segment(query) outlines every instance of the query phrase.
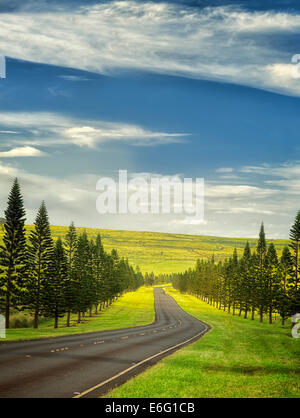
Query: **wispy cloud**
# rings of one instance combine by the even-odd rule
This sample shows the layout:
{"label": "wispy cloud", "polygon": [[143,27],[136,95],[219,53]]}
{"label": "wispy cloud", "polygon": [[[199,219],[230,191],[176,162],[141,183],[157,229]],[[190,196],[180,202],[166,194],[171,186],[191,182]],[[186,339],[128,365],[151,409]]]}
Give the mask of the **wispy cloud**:
{"label": "wispy cloud", "polygon": [[220,173],[231,173],[235,170],[233,168],[229,167],[221,167],[215,170],[217,171],[215,172]]}
{"label": "wispy cloud", "polygon": [[41,151],[36,148],[29,146],[25,146],[23,147],[17,147],[7,151],[0,152],[0,158],[25,157],[39,157],[47,155],[47,154]]}
{"label": "wispy cloud", "polygon": [[81,81],[88,81],[91,79],[82,76],[70,75],[60,75],[59,78],[61,78],[65,80],[74,82]]}
{"label": "wispy cloud", "polygon": [[288,196],[290,201],[285,204],[292,205],[295,197],[297,197],[297,203],[299,206],[298,199],[300,187],[300,161],[292,162],[284,163],[277,165],[266,164],[259,166],[246,166],[241,168],[241,172],[254,175],[258,175],[265,184],[279,189],[281,198],[285,198],[285,200]]}
{"label": "wispy cloud", "polygon": [[276,190],[268,188],[264,188],[243,184],[234,185],[230,184],[220,184],[216,185],[210,185],[206,188],[205,195],[210,198],[220,199],[223,198],[249,199],[251,196],[256,199],[262,198],[276,194]]}
{"label": "wispy cloud", "polygon": [[54,113],[44,113],[40,112],[24,113],[8,113],[0,113],[0,127],[11,128],[16,128],[22,131],[22,136],[18,135],[10,135],[5,141],[10,144],[15,143],[30,146],[70,145],[75,145],[81,147],[93,148],[102,143],[112,141],[125,142],[130,145],[143,146],[148,146],[182,142],[188,134],[178,133],[171,133],[155,131],[136,125],[114,122],[83,120],[64,116]]}
{"label": "wispy cloud", "polygon": [[[106,2],[77,8],[75,12],[55,6],[48,5],[47,11],[42,8],[39,14],[30,12],[34,7],[9,13],[2,13],[0,17],[1,32],[0,41],[2,53],[15,58],[81,69],[101,73],[107,73],[124,69],[137,69],[169,74],[179,74],[187,77],[202,78],[238,83],[294,95],[300,95],[300,82],[292,77],[291,56],[299,52],[295,43],[295,51],[290,52],[292,43],[290,36],[300,34],[300,16],[292,13],[270,11],[262,12],[258,11],[252,12],[236,7],[195,8],[184,5],[168,3],[140,2],[126,0]],[[284,39],[290,44],[289,50],[281,46]]]}
{"label": "wispy cloud", "polygon": [[270,177],[281,177],[287,179],[296,179],[296,178],[300,179],[300,161],[295,161],[293,162],[289,162],[283,163],[278,165],[266,164],[255,166],[243,166],[240,170],[240,172],[245,173],[249,173],[262,175]]}
{"label": "wispy cloud", "polygon": [[253,213],[258,214],[271,215],[275,215],[275,212],[269,210],[265,210],[257,207],[233,207],[227,210],[217,210],[216,213],[225,214],[231,213],[234,214]]}

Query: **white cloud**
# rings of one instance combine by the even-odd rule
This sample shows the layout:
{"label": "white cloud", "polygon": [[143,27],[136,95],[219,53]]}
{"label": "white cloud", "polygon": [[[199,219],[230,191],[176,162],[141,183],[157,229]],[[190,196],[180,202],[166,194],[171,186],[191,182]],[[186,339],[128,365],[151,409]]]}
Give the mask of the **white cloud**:
{"label": "white cloud", "polygon": [[300,95],[300,83],[299,77],[297,78],[295,77],[296,67],[294,64],[288,63],[272,63],[274,64],[267,65],[264,70],[266,77],[264,83],[266,86],[274,84],[273,85],[276,91],[276,86],[282,86],[283,90],[292,92],[297,95]]}
{"label": "white cloud", "polygon": [[254,186],[246,185],[228,185],[221,184],[217,185],[209,185],[205,187],[205,196],[211,198],[217,199],[224,198],[238,198],[242,199],[246,197],[248,200],[250,196],[252,199],[261,198],[275,194],[277,191],[273,189],[267,188],[263,188]]}
{"label": "white cloud", "polygon": [[[205,188],[208,192],[205,197],[205,216],[203,221],[192,217],[187,219],[186,214],[157,214],[100,215],[96,210],[96,200],[98,196],[96,185],[100,175],[80,175],[59,178],[48,176],[37,175],[0,161],[0,214],[4,211],[12,179],[17,176],[20,181],[25,202],[29,223],[33,222],[38,208],[42,200],[45,200],[48,208],[51,222],[58,225],[68,225],[72,219],[79,226],[151,231],[226,236],[240,236],[257,237],[261,221],[264,221],[268,237],[287,237],[290,224],[299,208],[298,194],[290,194],[287,190],[284,195],[277,189],[271,191],[258,186],[207,183]],[[128,180],[132,177],[129,172]],[[168,178],[172,176],[159,176]],[[152,174],[148,173],[147,178]],[[287,187],[283,186],[280,190]]]}
{"label": "white cloud", "polygon": [[7,128],[17,128],[24,131],[22,137],[10,135],[8,139],[9,143],[21,143],[29,146],[38,145],[48,146],[58,144],[76,145],[82,147],[94,148],[98,143],[112,141],[122,141],[132,145],[145,146],[182,142],[184,137],[189,134],[159,132],[150,130],[137,125],[114,122],[110,122],[95,120],[91,121],[72,118],[53,113],[34,112],[30,113],[14,113],[4,112],[0,114],[0,126]]}
{"label": "white cloud", "polygon": [[300,161],[291,162],[285,163],[278,165],[265,164],[258,166],[245,166],[240,169],[241,173],[246,173],[257,174],[266,176],[271,177],[281,177],[287,179],[300,179]]}
{"label": "white cloud", "polygon": [[300,161],[285,163],[277,166],[266,164],[259,166],[246,166],[241,168],[241,171],[245,173],[259,175],[265,184],[269,186],[276,187],[279,191],[281,198],[289,198],[289,202],[285,201],[285,205],[289,206],[294,204],[293,196],[297,197],[299,195],[300,185]]}
{"label": "white cloud", "polygon": [[178,142],[178,138],[185,136],[182,134],[172,134],[160,132],[153,132],[140,127],[127,124],[123,124],[100,122],[97,127],[87,126],[77,126],[64,130],[63,134],[66,138],[70,138],[70,141],[79,146],[86,146],[91,148],[95,146],[97,142],[103,142],[111,140],[126,141],[130,141],[137,145],[153,145],[159,143],[167,143]]}
{"label": "white cloud", "polygon": [[[52,224],[63,224],[68,225],[71,221],[70,216],[80,224],[84,225],[83,219],[88,211],[95,225],[97,221],[97,216],[93,215],[95,208],[96,191],[95,193],[96,176],[88,176],[82,175],[78,177],[74,177],[58,178],[33,174],[27,171],[4,163],[0,161],[0,199],[2,203],[0,206],[3,213],[6,204],[9,188],[13,178],[18,177],[20,182],[27,212],[27,219],[28,223],[33,223],[37,210],[40,205],[42,200],[45,200],[50,213]],[[86,220],[87,226],[92,226],[87,216]]]}
{"label": "white cloud", "polygon": [[77,81],[89,81],[89,79],[85,77],[72,75],[60,75],[59,78],[66,79],[64,80],[76,82]]}
{"label": "white cloud", "polygon": [[275,213],[275,212],[254,207],[233,207],[227,210],[217,210],[216,213],[225,213],[223,214],[229,213],[236,214],[249,213],[253,213],[270,215],[274,215]]}
{"label": "white cloud", "polygon": [[233,168],[227,167],[223,167],[216,169],[216,172],[219,173],[230,173],[234,171]]}
{"label": "white cloud", "polygon": [[1,31],[0,44],[2,53],[15,58],[81,69],[101,73],[106,73],[122,69],[137,69],[169,74],[177,74],[189,77],[213,79],[243,84],[294,95],[300,95],[300,83],[292,77],[289,71],[291,60],[290,53],[274,42],[269,35],[281,37],[300,33],[300,16],[296,14],[270,11],[264,12],[252,12],[230,6],[201,9],[177,4],[129,1],[125,0],[100,3],[82,7],[73,12],[56,7],[39,13],[31,13],[29,9],[12,13],[1,13],[0,18]]}
{"label": "white cloud", "polygon": [[0,158],[4,158],[21,157],[39,157],[47,155],[47,154],[33,147],[29,146],[26,146],[22,147],[17,147],[5,152],[0,152]]}
{"label": "white cloud", "polygon": [[168,222],[170,223],[167,224],[172,225],[194,226],[201,225],[207,225],[208,223],[206,220],[198,219],[184,218],[186,219],[174,219]]}
{"label": "white cloud", "polygon": [[280,12],[267,11],[257,12],[259,11],[253,12],[233,11],[231,14],[230,19],[233,25],[235,25],[237,30],[248,32],[258,32],[265,33],[272,32],[270,33],[277,32],[286,31],[291,32],[299,30],[299,16],[295,14],[291,14]]}

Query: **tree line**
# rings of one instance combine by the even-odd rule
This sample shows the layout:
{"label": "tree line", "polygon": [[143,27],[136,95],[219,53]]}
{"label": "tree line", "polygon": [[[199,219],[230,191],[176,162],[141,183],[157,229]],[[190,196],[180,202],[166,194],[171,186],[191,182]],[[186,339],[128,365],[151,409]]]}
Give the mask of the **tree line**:
{"label": "tree line", "polygon": [[273,242],[267,245],[263,224],[262,223],[256,248],[252,252],[248,241],[245,246],[242,257],[238,258],[236,248],[231,257],[223,261],[216,262],[214,256],[209,260],[198,260],[194,269],[190,269],[180,274],[174,274],[172,280],[173,286],[181,292],[192,294],[215,307],[233,314],[253,319],[258,313],[260,322],[263,322],[264,315],[267,315],[269,323],[273,322],[274,314],[278,313],[281,317],[283,326],[287,318],[300,311],[300,293],[299,280],[300,266],[299,262],[300,250],[300,210],[290,231],[290,245],[284,247],[279,257]]}
{"label": "tree line", "polygon": [[172,279],[172,274],[163,274],[165,273],[156,274],[153,272],[150,273],[146,272],[144,276],[144,284],[147,286],[164,285],[162,284],[170,283]]}
{"label": "tree line", "polygon": [[36,217],[33,230],[26,237],[25,222],[25,210],[19,182],[15,179],[9,195],[7,208],[5,212],[4,233],[3,242],[0,247],[0,312],[5,314],[5,325],[9,329],[11,312],[15,310],[28,310],[34,315],[34,328],[38,328],[40,316],[54,318],[54,327],[57,328],[59,319],[66,315],[66,326],[70,326],[70,319],[71,313],[77,313],[79,323],[86,314],[92,315],[110,304],[125,291],[134,291],[145,282],[138,266],[135,270],[129,263],[127,259],[121,258],[115,249],[108,253],[104,250],[100,234],[94,240],[88,238],[86,232],[78,234],[72,222],[64,239],[58,238],[55,242],[52,236],[46,204],[42,202]]}

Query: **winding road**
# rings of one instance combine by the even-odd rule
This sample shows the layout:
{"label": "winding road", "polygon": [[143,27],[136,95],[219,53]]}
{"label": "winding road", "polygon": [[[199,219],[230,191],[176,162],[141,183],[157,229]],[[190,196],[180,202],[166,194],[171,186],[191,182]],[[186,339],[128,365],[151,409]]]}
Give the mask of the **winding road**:
{"label": "winding road", "polygon": [[97,397],[104,394],[113,387],[118,386],[167,355],[188,344],[198,339],[210,329],[207,325],[199,321],[182,310],[172,297],[166,295],[161,288],[154,288],[156,321],[149,325],[110,331],[89,333],[69,336],[12,343],[0,343],[0,398],[66,398]]}

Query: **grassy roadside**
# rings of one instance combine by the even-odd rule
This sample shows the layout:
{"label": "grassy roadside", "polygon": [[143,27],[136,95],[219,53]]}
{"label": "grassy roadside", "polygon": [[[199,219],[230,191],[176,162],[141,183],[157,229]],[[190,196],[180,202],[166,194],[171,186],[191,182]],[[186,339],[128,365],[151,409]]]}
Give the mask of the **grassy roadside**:
{"label": "grassy roadside", "polygon": [[212,326],[212,330],[197,342],[164,359],[155,366],[118,388],[110,392],[106,397],[143,397],[147,398],[182,397],[279,397],[300,397],[300,339],[295,339],[291,337],[289,325],[283,328],[278,322],[272,325],[231,316],[204,303],[192,296],[182,295],[171,287],[166,291],[188,312]]}
{"label": "grassy roadside", "polygon": [[53,328],[53,320],[48,320],[41,323],[40,327],[36,330],[32,328],[28,328],[10,329],[6,331],[6,339],[0,339],[0,342],[51,337],[107,330],[136,326],[148,324],[154,321],[154,300],[152,288],[143,287],[134,292],[127,293],[121,297],[111,306],[96,316],[90,317],[86,317],[84,322],[80,324],[76,324],[77,315],[72,315],[71,327],[65,327],[65,318],[60,318],[58,330]]}

